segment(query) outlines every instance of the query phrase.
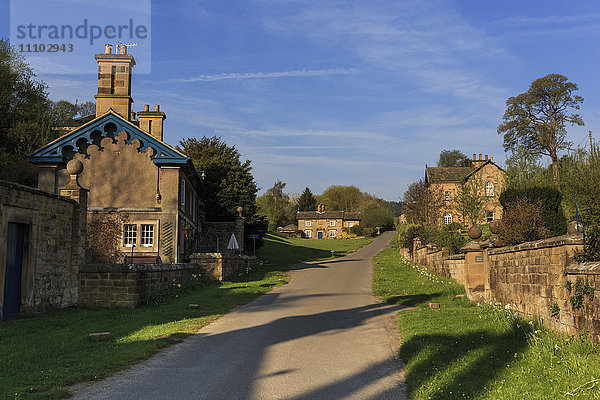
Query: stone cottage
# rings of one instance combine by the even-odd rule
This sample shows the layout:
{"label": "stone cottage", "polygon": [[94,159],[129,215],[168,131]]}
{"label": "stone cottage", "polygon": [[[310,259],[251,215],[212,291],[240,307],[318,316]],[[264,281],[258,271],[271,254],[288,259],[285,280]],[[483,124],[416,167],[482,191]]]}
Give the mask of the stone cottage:
{"label": "stone cottage", "polygon": [[456,208],[454,199],[460,187],[461,183],[470,181],[474,183],[484,201],[483,211],[478,223],[482,224],[502,217],[502,207],[499,201],[500,194],[505,187],[506,175],[505,171],[493,161],[493,157],[479,155],[479,160],[474,153],[469,167],[426,167],[425,181],[429,189],[443,198],[440,216],[440,223],[449,224],[455,222],[463,223],[462,218]]}
{"label": "stone cottage", "polygon": [[96,117],[36,151],[27,159],[39,167],[38,188],[53,194],[70,180],[66,167],[67,162],[73,159],[81,161],[84,170],[79,177],[80,185],[89,190],[88,203],[88,220],[107,214],[118,215],[123,219],[120,250],[123,255],[146,256],[147,260],[158,259],[166,263],[183,261],[187,238],[200,235],[204,222],[201,206],[202,186],[201,177],[189,158],[163,141],[163,122],[166,116],[157,104],[152,111],[148,105],[136,114],[132,110],[133,97],[131,92],[132,72],[135,62],[133,56],[127,53],[127,46],[120,45],[116,54],[112,52],[112,45],[106,45],[104,54],[95,54],[98,65],[98,90],[96,96]]}
{"label": "stone cottage", "polygon": [[354,226],[360,225],[360,213],[353,213],[342,211],[325,211],[325,204],[319,204],[317,211],[297,211],[298,230],[302,231],[305,238],[322,239],[326,238],[331,239],[341,238],[343,228],[350,228]]}

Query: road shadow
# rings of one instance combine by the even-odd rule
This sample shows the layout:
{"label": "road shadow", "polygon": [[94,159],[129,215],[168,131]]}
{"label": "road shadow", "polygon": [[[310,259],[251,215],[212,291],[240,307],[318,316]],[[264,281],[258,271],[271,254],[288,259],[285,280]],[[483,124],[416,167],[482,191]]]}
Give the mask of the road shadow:
{"label": "road shadow", "polygon": [[399,354],[402,360],[410,366],[406,373],[407,391],[410,398],[423,388],[432,390],[426,395],[431,399],[436,400],[455,398],[477,398],[485,392],[485,387],[507,368],[514,359],[515,354],[521,354],[528,347],[523,331],[511,331],[505,334],[496,335],[484,330],[477,330],[464,334],[457,335],[445,334],[431,334],[417,335],[402,344]]}
{"label": "road shadow", "polygon": [[389,304],[396,304],[411,307],[419,305],[423,305],[427,303],[434,298],[438,298],[443,294],[440,292],[436,293],[425,294],[403,295],[397,295],[389,297],[383,296],[385,302]]}

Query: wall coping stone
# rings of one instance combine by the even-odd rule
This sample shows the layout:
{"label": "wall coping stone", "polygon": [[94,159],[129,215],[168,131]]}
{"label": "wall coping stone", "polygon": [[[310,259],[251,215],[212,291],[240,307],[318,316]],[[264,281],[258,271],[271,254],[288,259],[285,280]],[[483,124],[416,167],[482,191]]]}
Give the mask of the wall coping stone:
{"label": "wall coping stone", "polygon": [[217,258],[218,259],[231,259],[250,260],[254,260],[258,258],[253,255],[240,255],[236,253],[228,253],[194,253],[190,255],[190,259],[204,260]]}
{"label": "wall coping stone", "polygon": [[574,264],[567,267],[565,271],[567,274],[578,275],[600,275],[600,262],[585,262],[578,264]]}
{"label": "wall coping stone", "polygon": [[445,260],[464,260],[465,258],[465,254],[463,253],[459,254],[452,255],[445,257]]}
{"label": "wall coping stone", "polygon": [[47,197],[56,199],[70,202],[78,205],[78,202],[70,198],[51,193],[47,192],[43,190],[23,185],[8,181],[0,180],[0,185],[9,189],[17,190],[31,193]]}
{"label": "wall coping stone", "polygon": [[541,249],[551,247],[556,247],[564,245],[583,245],[583,236],[579,234],[565,234],[567,235],[558,236],[520,244],[512,246],[507,246],[498,248],[490,249],[489,252],[490,255],[509,253],[530,250]]}
{"label": "wall coping stone", "polygon": [[79,272],[84,273],[113,272],[136,272],[147,271],[145,272],[163,271],[184,270],[201,268],[198,264],[190,263],[179,263],[177,264],[104,264],[88,264],[82,265]]}

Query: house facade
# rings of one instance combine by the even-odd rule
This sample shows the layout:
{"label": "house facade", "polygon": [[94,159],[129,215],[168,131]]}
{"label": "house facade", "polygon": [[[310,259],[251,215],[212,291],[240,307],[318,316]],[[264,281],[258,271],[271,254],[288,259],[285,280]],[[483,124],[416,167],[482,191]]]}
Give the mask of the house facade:
{"label": "house facade", "polygon": [[474,153],[469,167],[426,167],[425,180],[429,190],[441,197],[440,218],[440,223],[445,224],[456,222],[464,224],[463,218],[457,207],[455,198],[459,192],[463,183],[470,184],[479,194],[483,201],[483,206],[477,223],[481,224],[502,218],[502,207],[499,200],[499,196],[506,186],[506,172],[494,162],[492,157],[480,154],[478,159]]}
{"label": "house facade", "polygon": [[302,231],[305,238],[310,239],[336,239],[342,237],[343,228],[350,228],[354,226],[360,225],[360,213],[351,213],[343,211],[325,211],[323,204],[319,204],[317,211],[297,211],[298,230]]}
{"label": "house facade", "polygon": [[204,215],[201,208],[202,186],[201,178],[188,157],[163,141],[163,122],[167,117],[157,104],[152,111],[148,104],[136,114],[132,110],[133,99],[131,92],[132,70],[136,63],[124,45],[119,46],[117,54],[113,53],[111,45],[106,45],[105,54],[95,54],[99,67],[95,118],[36,151],[27,159],[38,166],[38,188],[54,194],[70,180],[65,165],[71,160],[80,160],[84,168],[79,177],[80,185],[89,190],[87,207],[88,221],[106,215],[118,215],[122,223],[122,233],[120,241],[120,252],[124,255],[158,257],[164,263],[182,262],[191,237],[197,237],[203,229]]}

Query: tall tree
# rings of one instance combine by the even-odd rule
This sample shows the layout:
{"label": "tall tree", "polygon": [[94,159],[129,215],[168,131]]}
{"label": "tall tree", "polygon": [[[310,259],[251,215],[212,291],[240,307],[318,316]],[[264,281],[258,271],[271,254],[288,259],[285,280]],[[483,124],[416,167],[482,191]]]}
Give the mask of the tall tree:
{"label": "tall tree", "polygon": [[241,161],[239,151],[233,146],[228,146],[220,137],[189,138],[180,140],[177,149],[191,158],[197,170],[205,172],[204,185],[204,198],[207,220],[222,221],[232,220],[237,214],[236,210],[238,206],[242,206],[248,228],[247,233],[266,230],[264,219],[257,214],[256,195],[258,190],[251,171],[251,160]]}
{"label": "tall tree", "polygon": [[326,209],[333,210],[343,210],[351,212],[357,212],[363,199],[363,193],[357,187],[353,186],[332,185],[325,190],[321,196],[322,201],[326,204]]}
{"label": "tall tree", "polygon": [[521,148],[530,154],[539,157],[543,155],[549,156],[552,162],[553,179],[556,186],[560,187],[560,178],[558,156],[560,150],[567,148],[570,144],[566,139],[566,124],[584,126],[583,120],[580,115],[571,111],[580,109],[579,104],[583,102],[583,98],[573,93],[579,89],[576,84],[568,81],[568,77],[558,74],[549,74],[532,82],[528,90],[514,97],[510,97],[506,102],[507,108],[504,114],[502,123],[498,127],[498,133],[504,135],[504,147],[506,151]]}
{"label": "tall tree", "polygon": [[311,191],[307,186],[300,196],[297,201],[297,207],[299,211],[315,211],[317,207],[317,201],[315,197]]}
{"label": "tall tree", "polygon": [[472,226],[476,225],[482,216],[487,197],[483,194],[483,185],[479,179],[473,178],[461,181],[453,200],[453,204],[458,213],[461,217],[464,224],[468,226]]}
{"label": "tall tree", "polygon": [[379,199],[374,199],[367,201],[361,205],[361,225],[370,228],[376,228],[389,229],[394,226],[394,222],[392,213],[386,201]]}
{"label": "tall tree", "polygon": [[404,204],[407,220],[410,222],[423,225],[424,224],[438,225],[440,222],[440,215],[444,200],[442,193],[428,186],[423,180],[412,183],[404,194]]}
{"label": "tall tree", "polygon": [[437,167],[465,167],[470,166],[470,160],[465,154],[458,150],[454,149],[455,150],[443,150],[440,154],[439,159],[437,162]]}
{"label": "tall tree", "polygon": [[286,185],[283,181],[277,180],[272,187],[267,190],[265,194],[257,199],[260,211],[266,216],[269,223],[269,230],[274,230],[280,226],[284,226],[294,221],[295,214],[294,205],[290,200],[290,196],[283,191]]}

